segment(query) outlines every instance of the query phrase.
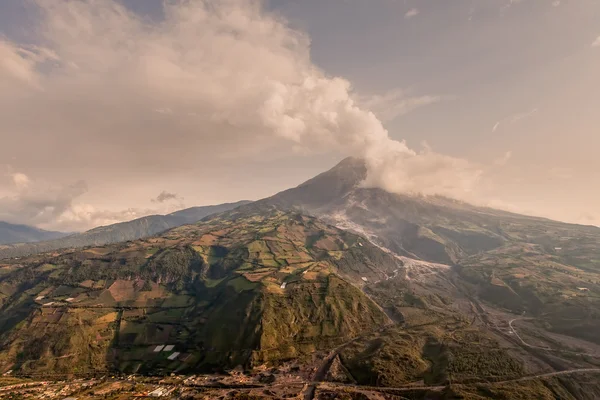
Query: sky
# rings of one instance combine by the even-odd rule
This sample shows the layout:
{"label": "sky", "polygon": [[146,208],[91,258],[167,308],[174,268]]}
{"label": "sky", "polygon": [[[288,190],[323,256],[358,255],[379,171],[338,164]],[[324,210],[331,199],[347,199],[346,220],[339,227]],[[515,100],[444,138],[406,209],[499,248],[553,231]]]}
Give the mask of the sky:
{"label": "sky", "polygon": [[600,17],[600,0],[224,0],[216,1],[106,0],[7,0],[0,3],[0,220],[65,231],[80,231],[149,214],[165,213],[186,207],[266,197],[307,180],[350,155],[366,158],[369,173],[365,185],[402,193],[442,194],[478,204],[570,222],[600,225]]}

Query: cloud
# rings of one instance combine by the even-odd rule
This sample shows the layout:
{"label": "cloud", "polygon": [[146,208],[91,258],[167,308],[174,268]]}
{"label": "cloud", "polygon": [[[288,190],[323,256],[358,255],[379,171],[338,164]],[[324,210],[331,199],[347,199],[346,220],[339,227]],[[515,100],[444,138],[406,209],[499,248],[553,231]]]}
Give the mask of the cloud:
{"label": "cloud", "polygon": [[128,221],[149,215],[160,214],[164,214],[171,211],[175,211],[175,209],[168,211],[153,209],[148,209],[130,208],[123,210],[116,211],[106,210],[100,210],[92,205],[83,203],[74,204],[51,223],[48,226],[61,231],[83,231],[92,227],[105,226],[124,221]]}
{"label": "cloud", "polygon": [[28,176],[22,173],[13,173],[12,176],[13,182],[17,188],[21,189],[25,189],[29,186],[30,180]]}
{"label": "cloud", "polygon": [[56,58],[49,50],[33,47],[28,49],[16,45],[0,38],[0,89],[4,90],[18,88],[22,85],[28,86],[32,88],[39,88],[38,78],[35,69],[35,67],[50,58]]}
{"label": "cloud", "polygon": [[[24,224],[50,229],[66,231],[79,231],[86,230],[92,227],[111,224],[153,214],[164,214],[184,208],[182,198],[175,194],[163,191],[152,201],[161,204],[156,208],[128,208],[124,210],[113,211],[100,209],[84,202],[78,201],[88,190],[87,182],[79,181],[68,185],[58,186],[46,182],[34,180],[22,173],[5,174],[9,178],[7,183],[11,184],[11,192],[0,198],[0,221]],[[176,204],[171,200],[177,200]]]}
{"label": "cloud", "polygon": [[413,8],[411,9],[405,13],[405,19],[409,19],[414,17],[418,15],[420,13],[418,9],[417,8]]}
{"label": "cloud", "polygon": [[88,191],[87,184],[83,181],[79,181],[69,185],[58,187],[33,181],[23,173],[16,173],[11,176],[13,185],[11,193],[3,197],[0,197],[0,220],[16,223],[23,223],[31,225],[42,226],[56,222],[59,219],[73,207],[73,201]]}
{"label": "cloud", "polygon": [[[473,191],[482,168],[465,160],[429,151],[415,152],[403,142],[392,139],[380,119],[390,120],[417,107],[440,101],[439,96],[406,96],[400,90],[371,98],[365,106],[346,78],[327,75],[310,60],[310,39],[304,33],[291,29],[281,16],[265,11],[260,1],[164,1],[164,19],[156,23],[137,15],[116,1],[83,1],[41,0],[35,2],[40,18],[36,41],[45,47],[27,47],[4,41],[0,42],[0,118],[3,122],[1,157],[17,156],[20,162],[60,171],[117,175],[129,170],[152,179],[167,172],[199,171],[199,167],[218,163],[223,156],[234,155],[236,159],[261,157],[272,148],[271,154],[334,152],[367,158],[370,184],[394,191],[437,193],[461,198]],[[137,213],[129,211],[108,215],[80,202],[83,186],[60,185],[53,196],[40,190],[28,201],[24,192],[4,201],[3,216],[10,214],[30,223],[51,224],[52,219],[62,226],[83,226],[117,218],[128,218]]]}
{"label": "cloud", "polygon": [[476,13],[476,11],[475,7],[470,7],[468,13],[468,21],[472,21]]}
{"label": "cloud", "polygon": [[176,193],[170,193],[166,191],[163,190],[156,198],[152,199],[151,198],[151,202],[156,203],[163,203],[168,201],[175,200],[179,201],[184,199],[179,197]]}
{"label": "cloud", "polygon": [[592,43],[592,47],[600,47],[600,36]]}
{"label": "cloud", "polygon": [[391,192],[402,193],[432,195],[440,194],[462,199],[477,200],[471,195],[485,171],[485,167],[476,165],[466,160],[437,153],[427,148],[419,153],[407,151],[405,145],[397,142],[387,144],[389,148],[370,149],[374,152],[367,157],[369,175],[363,185],[367,187],[379,187]]}
{"label": "cloud", "polygon": [[511,7],[516,6],[523,2],[523,0],[508,0],[507,2],[500,6],[500,15],[502,16],[506,15],[505,14]]}
{"label": "cloud", "polygon": [[503,123],[509,125],[514,124],[520,121],[534,116],[539,112],[539,108],[534,108],[530,110],[525,112],[523,112],[514,114],[496,122],[492,128],[492,132],[496,132]]}
{"label": "cloud", "polygon": [[515,114],[507,118],[508,123],[512,124],[533,116],[539,112],[538,107],[533,109],[526,112],[520,113]]}
{"label": "cloud", "polygon": [[560,6],[561,2],[560,0],[556,0],[552,2],[552,6],[555,7],[556,7]]}
{"label": "cloud", "polygon": [[378,118],[385,122],[389,122],[418,108],[439,102],[448,97],[437,95],[411,96],[405,91],[401,89],[396,89],[380,95],[364,96],[358,97],[358,104],[366,109],[370,110],[377,115]]}
{"label": "cloud", "polygon": [[170,108],[166,107],[168,108],[158,108],[154,110],[156,113],[168,115],[173,115],[173,111]]}
{"label": "cloud", "polygon": [[494,164],[498,166],[503,166],[507,164],[510,160],[512,157],[512,153],[511,151],[507,151],[503,156],[495,160]]}

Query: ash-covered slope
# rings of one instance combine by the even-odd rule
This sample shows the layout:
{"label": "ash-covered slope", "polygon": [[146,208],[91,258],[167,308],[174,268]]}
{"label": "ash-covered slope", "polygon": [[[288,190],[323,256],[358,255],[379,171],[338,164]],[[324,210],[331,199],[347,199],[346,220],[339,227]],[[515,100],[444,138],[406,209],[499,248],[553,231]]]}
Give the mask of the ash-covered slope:
{"label": "ash-covered slope", "polygon": [[347,158],[331,169],[300,185],[248,206],[253,207],[272,205],[287,209],[299,209],[324,219],[330,223],[359,232],[398,254],[434,262],[454,264],[465,257],[498,248],[510,242],[529,242],[539,244],[550,250],[562,246],[561,237],[583,237],[600,244],[600,228],[562,223],[542,218],[530,217],[473,205],[439,196],[419,196],[395,194],[376,188],[364,188],[360,186],[367,173],[364,161],[356,158]]}
{"label": "ash-covered slope", "polygon": [[469,287],[468,292],[492,307],[510,311],[517,315],[525,313],[542,321],[548,330],[599,343],[600,339],[597,333],[600,328],[600,229],[596,227],[570,224],[481,207],[442,197],[411,196],[389,193],[380,189],[360,187],[367,171],[362,160],[349,158],[332,169],[295,188],[241,208],[264,207],[274,204],[281,208],[300,209],[336,226],[360,233],[379,245],[401,256],[454,266],[447,273]]}

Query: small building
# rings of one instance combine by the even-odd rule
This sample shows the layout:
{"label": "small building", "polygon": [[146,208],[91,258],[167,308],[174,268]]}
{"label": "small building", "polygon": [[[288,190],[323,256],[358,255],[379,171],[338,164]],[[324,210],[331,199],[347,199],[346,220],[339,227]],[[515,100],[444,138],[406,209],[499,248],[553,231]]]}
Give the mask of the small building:
{"label": "small building", "polygon": [[171,354],[168,358],[168,360],[175,360],[180,354],[180,352],[175,352]]}
{"label": "small building", "polygon": [[360,278],[365,282],[368,282],[368,279],[365,277]]}
{"label": "small building", "polygon": [[175,346],[173,345],[166,345],[163,350],[163,351],[168,352],[173,350]]}
{"label": "small building", "polygon": [[165,346],[166,345],[158,345],[154,348],[154,352],[159,352],[163,350]]}
{"label": "small building", "polygon": [[577,289],[582,292],[589,292],[589,288],[582,287],[578,287]]}
{"label": "small building", "polygon": [[283,282],[280,287],[281,289],[285,289],[286,287],[286,282]]}
{"label": "small building", "polygon": [[150,396],[153,397],[161,397],[165,395],[166,394],[166,390],[162,388],[158,388],[153,391],[147,394]]}

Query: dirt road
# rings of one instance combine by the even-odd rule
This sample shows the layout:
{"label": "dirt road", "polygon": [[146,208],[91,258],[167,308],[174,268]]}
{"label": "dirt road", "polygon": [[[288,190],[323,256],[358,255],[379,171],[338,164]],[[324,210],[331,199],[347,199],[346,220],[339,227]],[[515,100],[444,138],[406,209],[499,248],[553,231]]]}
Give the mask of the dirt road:
{"label": "dirt road", "polygon": [[[410,391],[419,390],[440,391],[446,389],[448,385],[426,386],[407,385],[398,387],[384,387],[366,386],[350,384],[346,384],[333,382],[327,382],[327,386],[335,386],[358,389],[361,390],[386,391]],[[535,375],[495,382],[484,382],[489,385],[497,385],[534,380],[581,373],[600,373],[600,368],[590,368],[588,369],[575,369]],[[312,382],[315,387],[322,382]],[[461,383],[453,383],[454,386],[461,386]]]}
{"label": "dirt road", "polygon": [[559,349],[555,349],[548,347],[538,346],[527,343],[522,338],[515,329],[513,323],[518,320],[522,320],[533,319],[531,318],[515,318],[509,321],[509,326],[512,332],[519,340],[524,346],[535,349],[554,352],[564,353],[581,356],[600,357],[600,355],[596,354],[566,350]]}

